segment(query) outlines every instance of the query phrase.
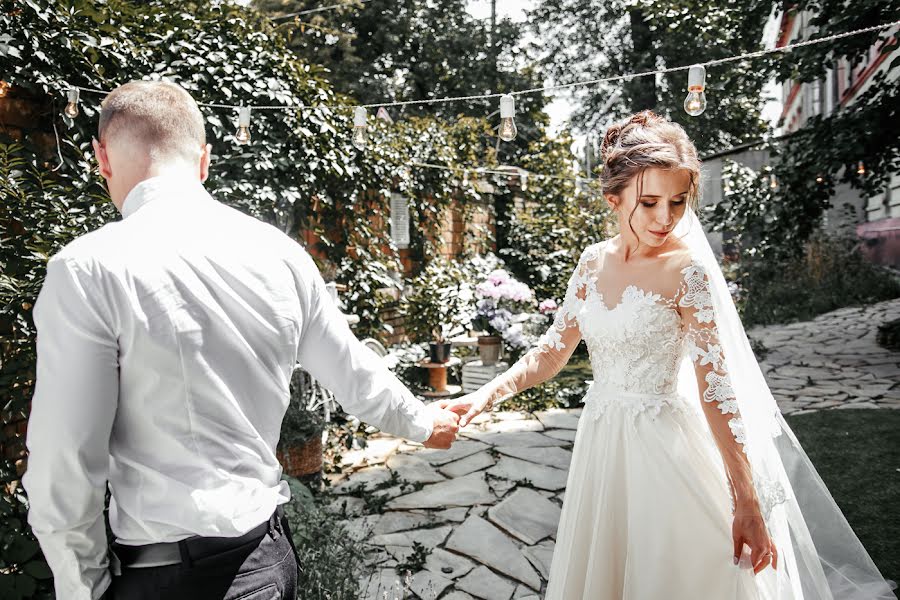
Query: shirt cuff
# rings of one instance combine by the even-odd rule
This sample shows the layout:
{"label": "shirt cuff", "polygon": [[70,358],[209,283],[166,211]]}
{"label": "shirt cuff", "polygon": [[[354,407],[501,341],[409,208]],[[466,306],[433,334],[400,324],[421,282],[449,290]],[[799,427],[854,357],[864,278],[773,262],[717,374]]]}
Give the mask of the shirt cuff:
{"label": "shirt cuff", "polygon": [[414,427],[420,433],[410,440],[423,443],[429,439],[433,432],[433,420],[429,411],[426,411],[423,404],[413,419]]}

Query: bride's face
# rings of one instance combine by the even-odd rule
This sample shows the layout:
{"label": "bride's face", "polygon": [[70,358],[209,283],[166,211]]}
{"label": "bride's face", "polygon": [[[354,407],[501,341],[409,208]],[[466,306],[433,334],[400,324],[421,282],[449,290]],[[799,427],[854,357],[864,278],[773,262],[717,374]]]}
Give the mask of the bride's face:
{"label": "bride's face", "polygon": [[618,215],[622,237],[655,247],[662,246],[671,235],[675,227],[685,213],[691,180],[690,173],[686,170],[667,170],[654,168],[644,170],[642,182],[639,176],[634,177],[620,195],[607,195],[607,200]]}

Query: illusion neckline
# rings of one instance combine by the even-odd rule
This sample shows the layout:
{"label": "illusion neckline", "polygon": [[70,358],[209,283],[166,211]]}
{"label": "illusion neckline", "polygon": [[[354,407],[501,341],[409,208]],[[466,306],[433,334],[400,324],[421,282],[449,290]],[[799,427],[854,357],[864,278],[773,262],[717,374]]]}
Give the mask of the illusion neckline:
{"label": "illusion neckline", "polygon": [[626,302],[626,299],[629,295],[629,290],[641,293],[644,299],[648,298],[652,301],[651,303],[662,307],[672,309],[677,315],[678,312],[675,306],[675,300],[668,298],[657,292],[648,291],[634,284],[630,284],[625,287],[620,295],[619,301],[612,308],[606,303],[603,292],[594,289],[594,294],[600,304],[606,312],[611,313],[615,311]]}

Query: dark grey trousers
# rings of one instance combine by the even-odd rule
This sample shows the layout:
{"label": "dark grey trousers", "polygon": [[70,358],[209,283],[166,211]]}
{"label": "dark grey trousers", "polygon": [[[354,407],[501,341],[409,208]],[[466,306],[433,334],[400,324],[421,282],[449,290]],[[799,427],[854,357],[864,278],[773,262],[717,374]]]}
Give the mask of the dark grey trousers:
{"label": "dark grey trousers", "polygon": [[105,599],[118,600],[296,600],[297,566],[286,520],[282,518],[279,528],[272,517],[268,533],[261,538],[218,554],[197,560],[189,559],[178,565],[144,568],[123,568],[121,576],[113,576],[113,582]]}

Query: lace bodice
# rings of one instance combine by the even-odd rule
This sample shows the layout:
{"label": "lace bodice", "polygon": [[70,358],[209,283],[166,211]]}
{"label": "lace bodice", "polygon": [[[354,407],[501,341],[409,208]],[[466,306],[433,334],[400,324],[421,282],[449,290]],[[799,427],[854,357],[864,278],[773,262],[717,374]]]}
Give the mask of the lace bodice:
{"label": "lace bodice", "polygon": [[[744,444],[743,426],[719,344],[707,273],[699,261],[692,259],[680,271],[680,278],[672,296],[646,290],[634,284],[626,285],[618,303],[612,304],[600,290],[598,268],[603,247],[601,242],[585,250],[569,282],[565,298],[556,316],[554,324],[541,339],[536,350],[544,359],[555,353],[565,353],[566,361],[582,337],[588,347],[594,378],[593,390],[603,390],[606,394],[630,405],[635,413],[651,408],[658,411],[664,397],[676,395],[680,365],[683,358],[688,355],[695,365],[703,400],[716,405],[723,415],[732,415],[727,424],[738,443]],[[588,413],[597,416],[603,412],[602,399],[588,399]]]}

